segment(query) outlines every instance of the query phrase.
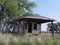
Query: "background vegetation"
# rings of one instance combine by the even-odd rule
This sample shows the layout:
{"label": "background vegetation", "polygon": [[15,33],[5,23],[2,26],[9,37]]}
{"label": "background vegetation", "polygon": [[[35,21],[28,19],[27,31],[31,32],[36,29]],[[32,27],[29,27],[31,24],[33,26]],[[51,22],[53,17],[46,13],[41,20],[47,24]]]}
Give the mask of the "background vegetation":
{"label": "background vegetation", "polygon": [[[54,28],[54,32],[55,30],[57,34],[59,30],[59,34],[60,32],[60,23],[58,21],[57,23],[53,23]],[[50,23],[48,24],[47,25],[47,31],[51,31],[51,23]]]}
{"label": "background vegetation", "polygon": [[6,16],[11,15],[9,16],[13,15],[11,16],[16,18],[17,17],[21,18],[19,17],[25,15],[28,13],[28,14],[32,13],[32,8],[33,8],[37,5],[33,2],[29,2],[28,0],[0,0],[0,16],[3,17],[1,16]]}

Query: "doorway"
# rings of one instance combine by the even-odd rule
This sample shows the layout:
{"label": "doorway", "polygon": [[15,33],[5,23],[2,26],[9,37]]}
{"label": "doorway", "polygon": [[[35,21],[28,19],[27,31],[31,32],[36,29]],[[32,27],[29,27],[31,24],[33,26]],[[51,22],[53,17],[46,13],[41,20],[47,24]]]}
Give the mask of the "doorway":
{"label": "doorway", "polygon": [[28,33],[32,33],[32,23],[28,23]]}

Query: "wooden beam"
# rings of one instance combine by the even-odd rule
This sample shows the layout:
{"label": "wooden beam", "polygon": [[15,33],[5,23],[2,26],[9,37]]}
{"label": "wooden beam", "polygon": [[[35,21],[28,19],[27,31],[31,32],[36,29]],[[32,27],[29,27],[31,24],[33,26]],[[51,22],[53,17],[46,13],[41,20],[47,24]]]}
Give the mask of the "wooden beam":
{"label": "wooden beam", "polygon": [[53,20],[51,23],[51,27],[52,37],[54,37],[54,31]]}

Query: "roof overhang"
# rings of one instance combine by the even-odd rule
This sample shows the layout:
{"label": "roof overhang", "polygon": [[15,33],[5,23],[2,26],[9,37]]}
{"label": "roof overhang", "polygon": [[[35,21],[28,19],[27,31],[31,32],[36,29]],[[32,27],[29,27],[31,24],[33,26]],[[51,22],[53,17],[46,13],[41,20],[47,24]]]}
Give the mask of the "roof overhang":
{"label": "roof overhang", "polygon": [[28,22],[34,22],[43,23],[55,21],[55,20],[47,17],[36,14],[28,16],[25,16],[20,18],[12,21],[11,22],[15,23],[17,21],[24,21],[24,20]]}
{"label": "roof overhang", "polygon": [[52,20],[40,19],[28,18],[22,18],[24,19],[20,19],[24,21],[24,20],[28,22],[33,22],[44,23],[51,22],[55,20]]}

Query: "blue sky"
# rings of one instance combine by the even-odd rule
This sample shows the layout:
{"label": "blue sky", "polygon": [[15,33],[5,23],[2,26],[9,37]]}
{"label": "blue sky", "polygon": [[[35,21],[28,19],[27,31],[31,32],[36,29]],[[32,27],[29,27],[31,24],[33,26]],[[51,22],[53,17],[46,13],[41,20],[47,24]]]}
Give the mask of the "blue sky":
{"label": "blue sky", "polygon": [[[56,20],[60,22],[60,0],[28,0],[34,2],[38,5],[33,9],[33,13],[35,13],[48,17]],[[46,24],[42,25],[44,26],[42,29],[43,31],[44,27],[46,31]]]}

